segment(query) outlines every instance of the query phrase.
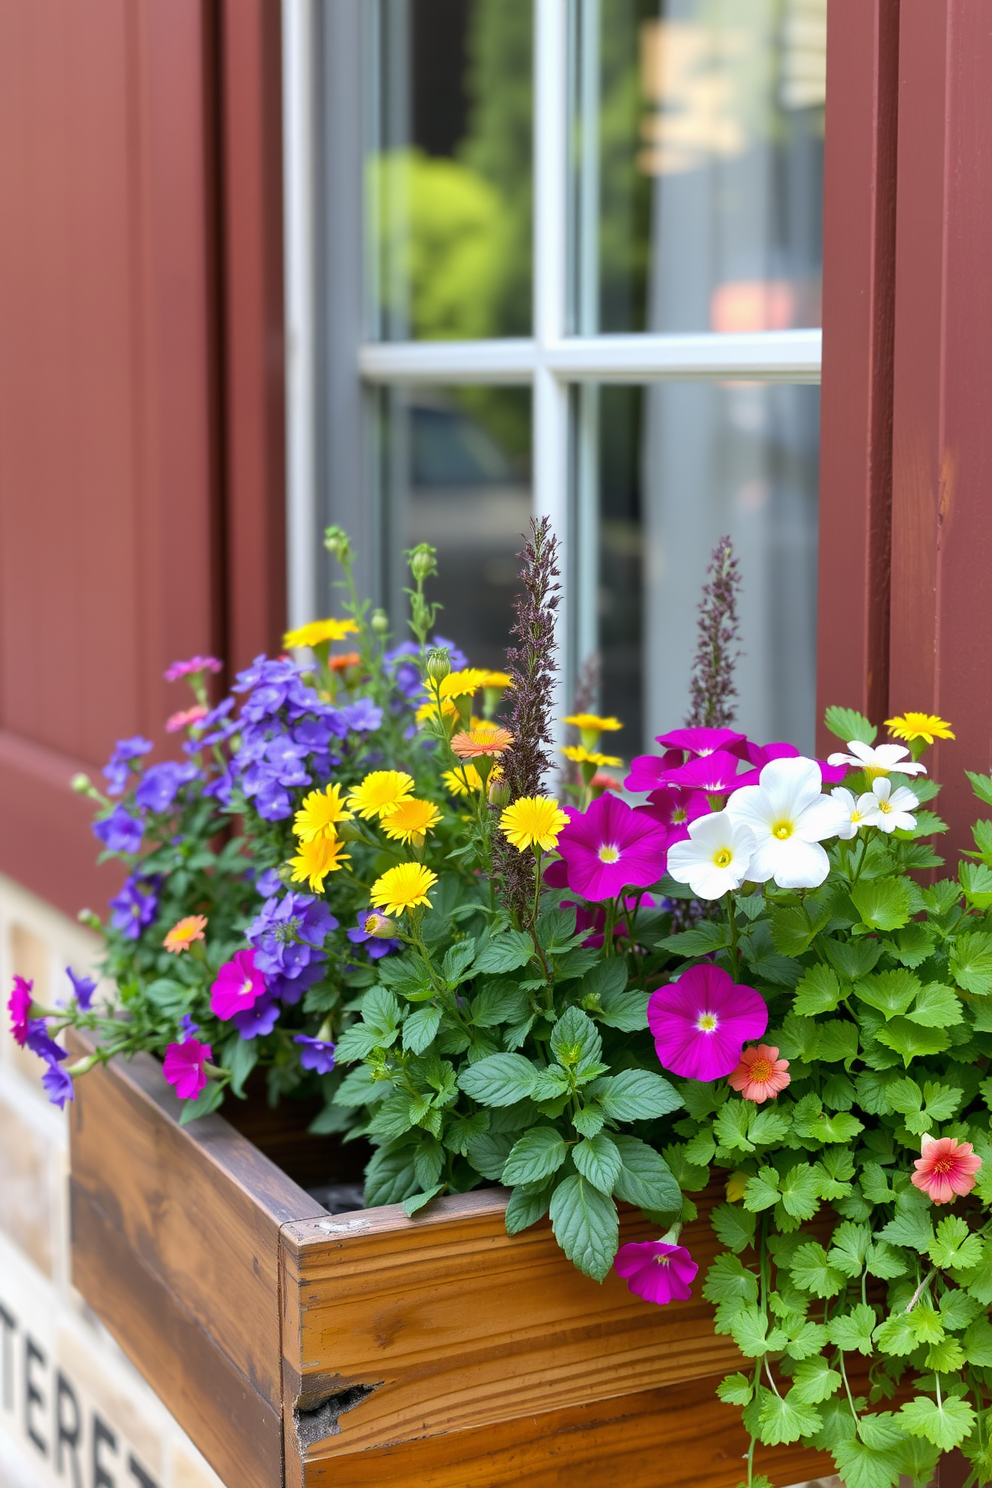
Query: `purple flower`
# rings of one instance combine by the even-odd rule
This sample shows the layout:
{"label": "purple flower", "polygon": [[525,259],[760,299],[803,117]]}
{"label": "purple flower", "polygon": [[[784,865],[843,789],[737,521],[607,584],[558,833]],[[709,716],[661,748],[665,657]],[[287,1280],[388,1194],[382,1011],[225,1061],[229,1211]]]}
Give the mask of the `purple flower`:
{"label": "purple flower", "polygon": [[699,1269],[686,1248],[659,1240],[628,1243],[621,1247],[615,1258],[614,1267],[618,1275],[627,1281],[629,1289],[647,1301],[662,1305],[674,1300],[688,1300],[691,1295],[691,1284]]}
{"label": "purple flower", "polygon": [[648,1020],[660,1064],[681,1077],[710,1082],[728,1075],[738,1066],[745,1042],[762,1037],[768,1026],[768,1009],[763,999],[754,989],[734,983],[728,972],[710,963],[689,968],[677,981],[654,990],[648,1002]]}
{"label": "purple flower", "polygon": [[226,718],[235,705],[235,698],[228,696],[214,708],[206,713],[195,725],[196,741],[184,747],[197,751],[202,745],[211,745],[222,742],[236,732],[239,726],[238,721]]}
{"label": "purple flower", "polygon": [[328,934],[338,928],[338,922],[331,914],[325,902],[308,895],[289,892],[281,899],[274,896],[267,900],[260,913],[248,928],[245,939],[256,949],[256,965],[268,976],[280,975],[294,980],[303,968],[323,959],[322,947]]}
{"label": "purple flower", "polygon": [[27,1026],[26,1046],[39,1057],[50,1063],[57,1063],[65,1060],[67,1056],[65,1051],[48,1035],[46,1019],[32,1019]]}
{"label": "purple flower", "polygon": [[302,1068],[315,1071],[322,1076],[333,1071],[335,1060],[335,1045],[331,1042],[301,1034],[294,1037],[294,1043],[301,1046],[300,1063]]}
{"label": "purple flower", "polygon": [[283,886],[277,868],[270,868],[259,875],[255,884],[256,890],[261,897],[268,898],[277,894]]}
{"label": "purple flower", "polygon": [[121,794],[126,787],[130,766],[130,761],[151,751],[153,743],[139,735],[131,738],[117,741],[109,762],[103,769],[103,773],[108,782],[108,794],[113,795]]}
{"label": "purple flower", "polygon": [[164,762],[151,767],[144,775],[135,792],[135,801],[139,807],[157,812],[163,812],[171,806],[181,786],[199,778],[200,772],[193,763]]}
{"label": "purple flower", "polygon": [[13,987],[7,1004],[11,1020],[11,1029],[15,1042],[23,1047],[26,1042],[29,1028],[29,1014],[32,1002],[33,982],[15,974],[13,980]]}
{"label": "purple flower", "polygon": [[707,795],[723,796],[737,788],[739,758],[726,751],[720,750],[696,757],[686,764],[668,772],[665,784],[701,791]]}
{"label": "purple flower", "polygon": [[191,1015],[187,1013],[182,1016],[179,1026],[179,1030],[184,1040],[192,1038],[199,1030],[199,1026],[192,1019]]}
{"label": "purple flower", "polygon": [[137,940],[142,930],[154,920],[158,902],[157,890],[158,882],[130,876],[119,894],[110,900],[110,906],[113,911],[111,922],[116,929],[129,938]]}
{"label": "purple flower", "polygon": [[211,1010],[221,1021],[230,1019],[236,1014],[252,1008],[266,991],[266,979],[256,965],[255,951],[242,950],[235,953],[234,957],[220,967],[211,988]]}
{"label": "purple flower", "polygon": [[583,814],[569,807],[569,823],[560,833],[558,849],[566,865],[568,887],[588,900],[602,901],[618,897],[626,886],[646,887],[656,882],[665,871],[667,833],[656,822],[635,811],[611,792],[605,792]]}
{"label": "purple flower", "polygon": [[49,1101],[60,1109],[64,1109],[65,1099],[74,1099],[73,1081],[68,1072],[57,1063],[49,1063],[41,1077],[41,1083],[47,1094]]}
{"label": "purple flower", "polygon": [[167,1046],[163,1067],[164,1076],[167,1082],[175,1086],[177,1095],[181,1100],[194,1099],[206,1088],[207,1080],[204,1064],[212,1058],[212,1047],[193,1038],[187,1038],[181,1043],[172,1043]]}
{"label": "purple flower", "polygon": [[365,697],[340,709],[340,714],[350,730],[356,732],[372,732],[381,726],[383,715],[383,709],[375,705],[369,698]]}
{"label": "purple flower", "polygon": [[715,728],[695,727],[679,729],[656,737],[656,741],[666,749],[677,749],[697,757],[704,757],[717,751],[726,751],[742,759],[747,757],[748,741],[746,735],[726,728]]}
{"label": "purple flower", "polygon": [[66,972],[72,984],[78,1005],[81,1009],[86,1010],[90,1008],[97,985],[96,980],[83,976],[76,976],[71,967],[67,967]]}
{"label": "purple flower", "polygon": [[367,952],[371,960],[378,960],[394,951],[402,949],[403,944],[400,940],[376,937],[366,930],[365,926],[370,917],[381,919],[381,915],[371,910],[359,911],[357,919],[357,926],[346,931],[347,938],[354,944],[366,944]]}
{"label": "purple flower", "polygon": [[292,1006],[298,1003],[309,988],[321,979],[325,970],[324,957],[320,956],[305,966],[294,969],[294,975],[278,974],[268,979],[268,990],[286,1006]]}
{"label": "purple flower", "polygon": [[105,845],[108,851],[115,853],[133,854],[139,851],[143,834],[143,824],[141,820],[130,815],[121,805],[117,805],[109,816],[92,824],[92,831]]}
{"label": "purple flower", "polygon": [[252,1007],[234,1014],[233,1022],[243,1039],[248,1040],[269,1034],[273,1029],[281,1011],[280,1004],[274,996],[267,995],[259,999]]}
{"label": "purple flower", "polygon": [[176,661],[163,673],[165,680],[174,681],[191,674],[197,674],[207,671],[218,674],[222,668],[222,662],[215,658],[197,655],[186,661]]}

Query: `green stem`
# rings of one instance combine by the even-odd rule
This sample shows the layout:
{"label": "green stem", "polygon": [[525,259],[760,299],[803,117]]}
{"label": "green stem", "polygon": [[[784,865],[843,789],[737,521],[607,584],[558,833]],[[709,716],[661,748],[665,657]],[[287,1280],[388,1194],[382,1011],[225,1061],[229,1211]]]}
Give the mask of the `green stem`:
{"label": "green stem", "polygon": [[736,911],[733,893],[729,891],[726,896],[729,926],[731,938],[731,957],[734,982],[739,981],[740,971],[739,936],[736,917]]}

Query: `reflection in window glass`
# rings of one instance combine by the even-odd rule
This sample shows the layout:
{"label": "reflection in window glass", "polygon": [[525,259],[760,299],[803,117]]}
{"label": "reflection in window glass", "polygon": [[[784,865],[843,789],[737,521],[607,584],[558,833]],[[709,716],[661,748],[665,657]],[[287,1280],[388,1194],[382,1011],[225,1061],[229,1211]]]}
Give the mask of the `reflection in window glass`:
{"label": "reflection in window glass", "polygon": [[404,640],[408,604],[402,590],[409,583],[402,552],[423,541],[437,548],[439,575],[427,584],[428,599],[442,603],[436,629],[464,650],[473,664],[501,668],[513,618],[512,600],[517,591],[518,555],[531,512],[530,463],[530,391],[516,388],[417,388],[384,389],[379,402],[379,440],[383,490],[386,496],[387,560],[393,567],[384,577],[394,635]]}
{"label": "reflection in window glass", "polygon": [[822,252],[822,178],[827,0],[572,0],[573,267],[572,322],[576,332],[757,331],[819,326]]}
{"label": "reflection in window glass", "polygon": [[531,319],[531,202],[533,0],[366,0],[376,108],[366,169],[367,270],[371,288],[370,335],[387,340],[444,340],[529,334]]}
{"label": "reflection in window glass", "polygon": [[625,721],[616,751],[628,757],[652,745],[653,736],[679,725],[687,718],[697,610],[711,550],[725,532],[733,538],[743,583],[740,611],[742,655],[737,667],[737,725],[759,741],[789,740],[805,751],[812,751],[815,716],[818,422],[819,388],[756,383],[720,384],[669,382],[647,388],[592,386],[577,393],[577,534],[579,573],[577,653],[581,659],[598,648],[601,662],[601,708]]}

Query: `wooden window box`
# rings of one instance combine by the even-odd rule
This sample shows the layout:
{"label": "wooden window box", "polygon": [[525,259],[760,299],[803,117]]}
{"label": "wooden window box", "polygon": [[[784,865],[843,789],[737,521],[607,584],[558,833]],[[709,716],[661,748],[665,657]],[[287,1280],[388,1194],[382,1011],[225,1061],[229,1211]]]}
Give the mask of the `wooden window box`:
{"label": "wooden window box", "polygon": [[[84,1297],[230,1488],[367,1488],[504,1488],[612,1488],[733,1488],[743,1476],[746,1439],[735,1412],[714,1397],[718,1377],[741,1362],[733,1344],[712,1331],[711,1310],[701,1299],[657,1309],[639,1300],[612,1274],[601,1287],[578,1274],[560,1254],[546,1221],[513,1239],[504,1233],[502,1189],[443,1198],[410,1221],[398,1205],[331,1216],[265,1154],[268,1149],[292,1172],[316,1148],[323,1166],[336,1157],[333,1143],[287,1130],[291,1102],[267,1119],[237,1107],[255,1142],[216,1115],[180,1128],[177,1101],[154,1059],[141,1055],[130,1064],[96,1070],[79,1081],[71,1113],[72,1278]],[[759,1450],[760,1467],[782,1485],[831,1472],[829,1458],[796,1447]],[[694,1224],[684,1238],[703,1267],[715,1249],[708,1225]],[[624,1239],[647,1238],[650,1230],[634,1210],[623,1216]]]}

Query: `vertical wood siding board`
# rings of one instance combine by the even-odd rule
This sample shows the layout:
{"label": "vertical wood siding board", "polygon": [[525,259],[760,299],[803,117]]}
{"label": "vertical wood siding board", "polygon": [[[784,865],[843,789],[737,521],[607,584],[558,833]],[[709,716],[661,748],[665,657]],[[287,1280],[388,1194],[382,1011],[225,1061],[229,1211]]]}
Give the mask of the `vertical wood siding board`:
{"label": "vertical wood siding board", "polygon": [[[821,429],[818,686],[818,713],[831,702],[854,706],[877,717],[887,706],[895,200],[897,88],[898,0],[831,0],[828,16],[828,53],[824,185],[824,329]],[[821,748],[832,742],[817,718]]]}

